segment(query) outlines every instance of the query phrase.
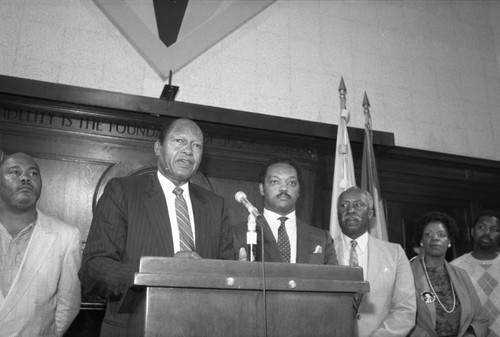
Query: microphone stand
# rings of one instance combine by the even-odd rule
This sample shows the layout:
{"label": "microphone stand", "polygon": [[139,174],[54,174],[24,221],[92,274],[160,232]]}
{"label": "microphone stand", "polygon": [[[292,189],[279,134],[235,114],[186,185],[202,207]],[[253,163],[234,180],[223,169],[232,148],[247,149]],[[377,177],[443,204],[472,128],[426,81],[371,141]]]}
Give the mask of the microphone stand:
{"label": "microphone stand", "polygon": [[[267,310],[267,292],[265,270],[264,232],[265,224],[268,224],[255,208],[255,213],[247,207],[250,213],[248,217],[247,230],[247,247],[248,252],[247,257],[247,261],[255,261],[258,247],[257,233],[256,232],[257,225],[260,226],[260,233],[261,245],[260,249],[261,259],[262,288],[263,296],[263,313],[264,337],[268,337]],[[238,192],[235,196],[236,201],[243,203],[246,207],[244,200],[248,203],[246,196],[243,192]]]}
{"label": "microphone stand", "polygon": [[256,224],[256,219],[254,215],[250,213],[248,217],[247,232],[247,247],[248,255],[247,260],[252,262],[256,260],[257,239]]}
{"label": "microphone stand", "polygon": [[259,224],[260,228],[261,247],[260,251],[261,257],[261,267],[262,281],[263,303],[264,326],[264,336],[266,337],[268,336],[267,327],[267,291],[266,284],[265,265],[265,261],[264,238],[264,226],[267,222],[265,221],[263,217],[260,217],[255,221]]}

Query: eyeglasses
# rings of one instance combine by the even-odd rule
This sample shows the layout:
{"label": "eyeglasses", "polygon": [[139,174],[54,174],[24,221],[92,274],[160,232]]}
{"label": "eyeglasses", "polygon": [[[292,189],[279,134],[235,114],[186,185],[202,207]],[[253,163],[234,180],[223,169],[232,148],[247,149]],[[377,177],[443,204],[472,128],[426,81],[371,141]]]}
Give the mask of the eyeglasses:
{"label": "eyeglasses", "polygon": [[446,232],[440,231],[442,232],[436,232],[438,233],[432,232],[424,232],[423,235],[424,238],[432,238],[436,237],[440,239],[444,239],[448,238],[448,234],[447,236]]}
{"label": "eyeglasses", "polygon": [[369,207],[363,202],[361,201],[356,201],[352,203],[346,201],[341,203],[340,203],[338,207],[340,209],[348,209],[352,206],[354,209],[359,210],[363,210]]}

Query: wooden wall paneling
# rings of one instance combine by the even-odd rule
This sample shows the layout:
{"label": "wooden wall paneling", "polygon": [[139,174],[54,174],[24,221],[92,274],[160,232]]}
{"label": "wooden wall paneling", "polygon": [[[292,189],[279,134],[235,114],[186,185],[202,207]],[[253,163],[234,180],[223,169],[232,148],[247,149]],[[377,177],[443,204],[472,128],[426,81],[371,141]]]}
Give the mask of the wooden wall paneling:
{"label": "wooden wall paneling", "polygon": [[[264,118],[263,129],[256,129],[241,124],[241,117],[248,119],[248,113],[234,112],[236,119],[229,118],[218,109],[204,107],[200,109],[209,116],[196,116],[196,106],[187,111],[185,103],[180,105],[180,110],[169,115],[162,111],[151,113],[151,106],[156,106],[159,100],[149,99],[149,104],[140,105],[141,112],[112,108],[108,105],[96,106],[90,98],[88,104],[67,101],[67,88],[72,99],[80,99],[82,95],[74,95],[74,87],[58,86],[37,86],[35,81],[27,81],[27,87],[17,86],[21,92],[11,93],[0,92],[1,147],[8,153],[22,151],[32,155],[40,162],[45,183],[43,196],[39,204],[49,213],[79,227],[85,241],[92,217],[92,211],[106,184],[111,178],[153,169],[157,162],[152,150],[157,130],[162,123],[182,114],[198,117],[197,122],[205,133],[206,148],[200,170],[207,178],[212,188],[227,200],[232,222],[246,221],[247,211],[234,201],[234,193],[243,189],[258,208],[263,206],[258,187],[258,174],[262,165],[273,156],[288,156],[297,161],[303,172],[302,196],[298,205],[297,213],[303,220],[311,222],[314,215],[320,214],[324,211],[314,202],[317,174],[333,163],[324,163],[321,153],[327,153],[330,159],[334,140],[317,137],[314,132],[324,135],[331,133],[333,126],[318,125],[308,122],[289,121],[282,118]],[[133,106],[139,101],[144,103],[144,98],[140,98],[118,95]],[[166,108],[174,110],[171,102],[167,102]],[[317,225],[328,228],[328,223],[321,222]],[[304,131],[301,125],[309,128],[310,134]],[[89,91],[82,89],[83,97]],[[352,130],[353,136],[356,139],[356,130]],[[281,126],[270,128],[268,124]],[[295,130],[300,130],[301,134],[294,134]],[[17,87],[13,84],[8,90]],[[114,95],[105,93],[108,98]]]}
{"label": "wooden wall paneling", "polygon": [[[243,190],[255,206],[262,208],[262,200],[258,188],[258,171],[267,160],[277,155],[290,157],[298,162],[303,174],[302,195],[298,204],[297,213],[303,220],[325,229],[329,228],[334,159],[337,126],[240,111],[69,86],[4,76],[0,76],[0,148],[9,153],[20,151],[33,155],[41,167],[44,186],[39,206],[44,210],[78,227],[86,239],[92,216],[92,210],[105,185],[112,177],[153,172],[156,164],[153,147],[157,131],[162,123],[180,117],[192,118],[204,130],[206,145],[197,183],[205,184],[226,199],[232,223],[246,221],[247,211],[233,199],[237,191]],[[414,220],[428,210],[446,211],[456,219],[460,227],[460,234],[448,258],[460,255],[471,248],[467,228],[476,214],[484,208],[500,208],[500,162],[398,147],[394,146],[394,133],[374,131],[373,138],[382,193],[387,209],[389,240],[403,245],[409,257],[414,255],[412,248]],[[357,181],[359,186],[364,129],[349,128]]]}
{"label": "wooden wall paneling", "polygon": [[[152,149],[158,127],[164,122],[179,117],[193,118],[204,131],[206,142],[204,157],[200,169],[202,175],[199,181],[207,181],[214,190],[227,200],[233,222],[246,221],[246,211],[234,201],[234,193],[242,189],[256,206],[262,206],[262,200],[258,190],[258,170],[270,158],[277,155],[288,156],[297,161],[303,172],[303,193],[296,212],[301,218],[323,228],[329,228],[331,191],[337,126],[193,104],[167,101],[151,98],[0,76],[0,147],[8,152],[25,151],[40,159],[43,170],[51,172],[45,177],[47,192],[74,194],[80,192],[76,197],[82,203],[75,211],[75,202],[65,199],[56,201],[69,204],[62,214],[62,218],[85,218],[87,223],[92,216],[89,212],[110,177],[136,173],[142,170],[153,170],[156,160]],[[500,206],[500,163],[492,161],[398,147],[394,147],[394,134],[374,131],[374,140],[382,194],[386,201],[390,240],[407,245],[409,227],[418,213],[439,207],[453,213],[461,225],[462,232],[480,209]],[[360,175],[362,146],[364,130],[349,127],[358,184]],[[43,206],[50,210],[58,209],[44,195]],[[92,200],[89,206],[89,193],[93,187]]]}
{"label": "wooden wall paneling", "polygon": [[454,243],[447,256],[449,260],[471,250],[471,239],[468,229],[475,215],[482,209],[500,206],[500,199],[497,192],[500,182],[500,167],[497,162],[449,155],[439,155],[429,152],[396,148],[382,155],[379,159],[379,173],[383,194],[388,203],[389,231],[390,241],[403,242],[408,255],[412,254],[413,226],[415,219],[426,212],[435,210],[447,212],[455,219],[459,228],[459,232]]}

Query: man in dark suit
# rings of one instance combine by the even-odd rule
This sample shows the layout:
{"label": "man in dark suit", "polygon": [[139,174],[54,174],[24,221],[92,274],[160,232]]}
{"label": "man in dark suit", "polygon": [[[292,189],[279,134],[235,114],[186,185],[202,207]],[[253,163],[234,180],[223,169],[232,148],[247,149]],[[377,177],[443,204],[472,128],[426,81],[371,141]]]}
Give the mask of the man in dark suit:
{"label": "man in dark suit", "polygon": [[109,181],[97,205],[83,255],[82,267],[79,274],[85,292],[103,297],[108,301],[106,314],[101,329],[101,336],[126,336],[129,314],[118,313],[118,309],[125,292],[133,285],[134,273],[138,271],[140,257],[145,256],[153,256],[222,259],[230,259],[234,258],[231,230],[223,198],[205,189],[189,183],[189,179],[194,175],[200,165],[204,144],[202,131],[193,121],[186,119],[178,119],[168,125],[163,125],[154,146],[155,153],[158,157],[158,174],[116,178]]}
{"label": "man in dark suit", "polygon": [[[262,226],[257,226],[258,238],[257,260],[261,260],[261,227],[264,231],[264,261],[271,262],[304,263],[317,264],[338,264],[332,238],[328,231],[306,224],[295,215],[295,207],[300,194],[301,181],[299,168],[292,160],[284,158],[277,158],[270,161],[263,167],[260,177],[259,190],[264,199],[264,205]],[[234,226],[234,237],[235,253],[240,259],[244,259],[247,252],[241,248],[246,246],[247,222]]]}

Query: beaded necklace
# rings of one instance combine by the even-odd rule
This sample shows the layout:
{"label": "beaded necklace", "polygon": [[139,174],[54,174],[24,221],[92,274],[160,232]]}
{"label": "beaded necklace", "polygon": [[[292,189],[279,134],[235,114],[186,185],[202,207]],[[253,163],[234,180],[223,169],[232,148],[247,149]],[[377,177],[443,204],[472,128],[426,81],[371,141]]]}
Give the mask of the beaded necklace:
{"label": "beaded necklace", "polygon": [[431,282],[427,272],[427,270],[424,257],[422,259],[423,267],[426,278],[431,290],[434,294],[438,302],[446,313],[451,314],[455,309],[456,303],[456,299],[453,284],[450,278],[450,284],[453,296],[453,305],[451,309],[452,310],[447,310],[439,298],[436,291],[434,289]]}

